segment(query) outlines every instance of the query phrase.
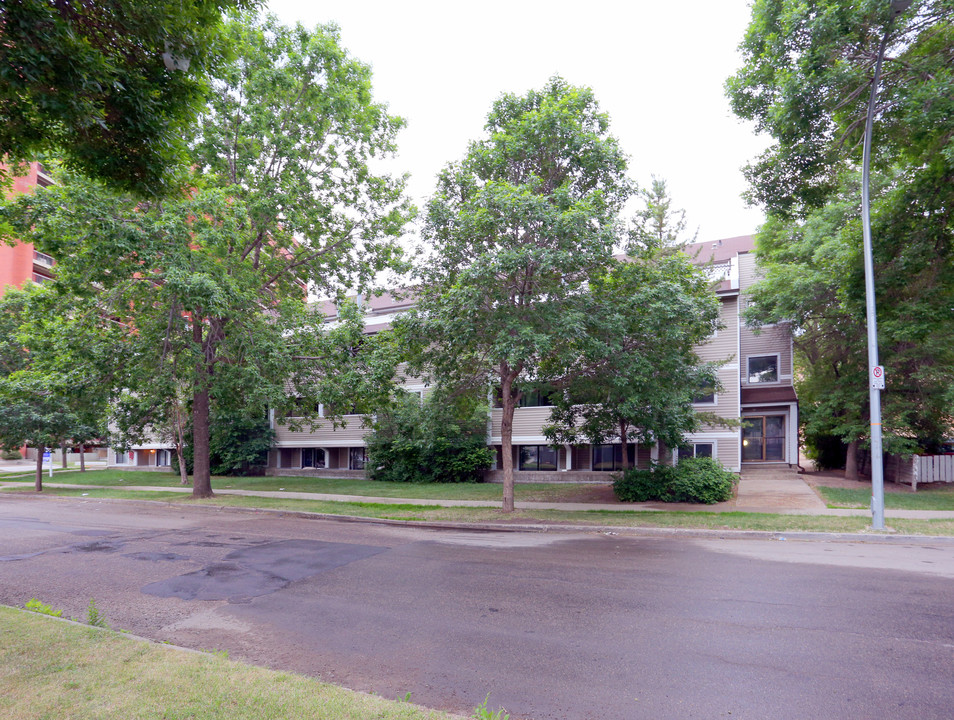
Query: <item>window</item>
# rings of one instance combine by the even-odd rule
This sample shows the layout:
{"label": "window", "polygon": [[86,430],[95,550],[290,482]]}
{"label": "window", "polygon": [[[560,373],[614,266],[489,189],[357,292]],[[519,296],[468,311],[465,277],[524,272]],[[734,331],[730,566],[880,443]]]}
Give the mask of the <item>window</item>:
{"label": "window", "polygon": [[[553,388],[546,387],[540,388],[534,388],[530,387],[524,391],[516,407],[551,407],[555,404],[553,399],[559,391]],[[499,385],[495,390],[494,395],[494,407],[499,408],[503,407],[502,396]]]}
{"label": "window", "polygon": [[555,405],[552,398],[557,391],[552,388],[535,388],[525,391],[519,403],[518,407],[547,407]]}
{"label": "window", "polygon": [[711,385],[706,383],[700,383],[692,400],[693,404],[716,404],[715,388]]}
{"label": "window", "polygon": [[521,445],[519,448],[519,470],[524,471],[557,471],[557,451],[549,446],[545,445]]}
{"label": "window", "polygon": [[693,447],[695,457],[702,457],[713,458],[713,443],[695,443]]}
{"label": "window", "polygon": [[714,444],[710,442],[706,443],[697,443],[680,446],[678,450],[678,455],[680,458],[687,457],[705,457],[712,458],[714,454]]}
{"label": "window", "polygon": [[349,449],[349,469],[354,470],[364,470],[367,459],[365,447],[354,447]]}
{"label": "window", "polygon": [[779,378],[778,375],[778,355],[771,355],[767,356],[757,356],[748,358],[748,383],[758,383],[777,382]]}
{"label": "window", "polygon": [[115,464],[119,465],[123,465],[127,464],[127,456],[125,452],[115,452]]}
{"label": "window", "polygon": [[171,455],[169,450],[165,449],[160,449],[156,451],[156,466],[169,466],[171,463]]}
{"label": "window", "polygon": [[301,468],[323,468],[326,466],[325,455],[325,451],[320,448],[302,448],[301,453]]}
{"label": "window", "polygon": [[[622,469],[622,444],[601,444],[592,446],[592,469],[595,471],[613,471]],[[635,464],[635,445],[630,442],[627,446],[627,451],[628,467],[633,467]]]}

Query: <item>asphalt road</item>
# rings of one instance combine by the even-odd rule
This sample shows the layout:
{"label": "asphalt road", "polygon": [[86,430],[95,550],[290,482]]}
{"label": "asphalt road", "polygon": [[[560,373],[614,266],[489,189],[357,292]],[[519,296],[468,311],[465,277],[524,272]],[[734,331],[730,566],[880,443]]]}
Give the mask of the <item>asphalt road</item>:
{"label": "asphalt road", "polygon": [[91,597],[112,627],[190,647],[228,651],[233,658],[301,672],[394,699],[410,691],[413,702],[466,714],[490,692],[490,707],[505,706],[514,718],[749,718],[753,719],[954,718],[954,544],[940,540],[902,543],[678,538],[568,533],[484,533],[396,527],[155,504],[0,496],[0,603],[22,605],[33,596],[82,620]]}

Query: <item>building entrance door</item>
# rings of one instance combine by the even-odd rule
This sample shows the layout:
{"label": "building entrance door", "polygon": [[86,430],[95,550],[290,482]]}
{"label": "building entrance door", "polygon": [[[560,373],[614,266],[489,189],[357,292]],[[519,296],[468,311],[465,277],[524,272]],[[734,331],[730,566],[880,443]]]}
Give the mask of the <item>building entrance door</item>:
{"label": "building entrance door", "polygon": [[742,418],[742,462],[780,462],[785,460],[785,415],[769,415]]}

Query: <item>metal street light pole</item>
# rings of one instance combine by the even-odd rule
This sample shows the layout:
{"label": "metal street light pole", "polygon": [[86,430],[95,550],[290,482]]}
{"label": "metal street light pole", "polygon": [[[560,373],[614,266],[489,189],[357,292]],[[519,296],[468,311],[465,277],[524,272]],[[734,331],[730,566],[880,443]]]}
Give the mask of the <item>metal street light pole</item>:
{"label": "metal street light pole", "polygon": [[862,177],[862,219],[863,231],[869,377],[870,426],[872,465],[872,494],[871,509],[873,530],[885,530],[884,511],[882,415],[880,391],[885,388],[884,371],[879,365],[877,338],[877,317],[876,313],[870,213],[869,178],[874,109],[878,90],[883,59],[894,18],[909,7],[913,0],[892,0],[891,5],[891,14],[880,45],[867,110],[864,143]]}

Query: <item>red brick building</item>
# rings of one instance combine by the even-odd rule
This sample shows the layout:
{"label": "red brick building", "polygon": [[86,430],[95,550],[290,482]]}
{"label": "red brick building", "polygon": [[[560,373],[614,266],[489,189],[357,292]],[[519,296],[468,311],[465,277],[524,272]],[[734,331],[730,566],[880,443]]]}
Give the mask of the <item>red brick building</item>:
{"label": "red brick building", "polygon": [[[14,246],[0,244],[0,297],[9,285],[21,288],[27,281],[42,282],[52,279],[53,257],[35,250],[32,243],[20,243]],[[52,179],[45,173],[42,164],[35,162],[30,164],[28,174],[14,178],[13,187],[7,196],[33,192],[37,186],[43,187],[52,184]]]}

